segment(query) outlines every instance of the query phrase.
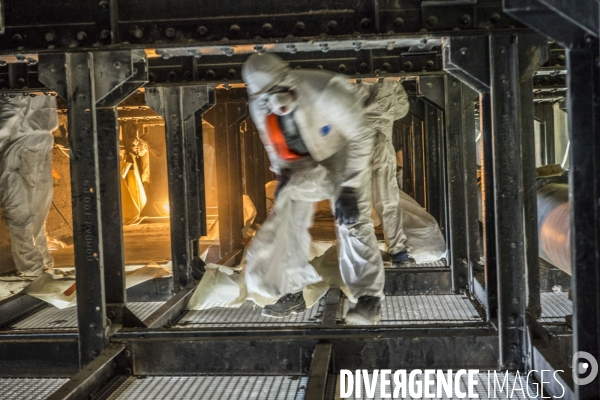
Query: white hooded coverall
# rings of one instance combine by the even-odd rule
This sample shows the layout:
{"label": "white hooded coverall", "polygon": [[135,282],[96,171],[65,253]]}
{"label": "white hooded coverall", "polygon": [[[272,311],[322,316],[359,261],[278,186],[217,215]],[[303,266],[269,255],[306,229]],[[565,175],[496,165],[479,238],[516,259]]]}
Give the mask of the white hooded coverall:
{"label": "white hooded coverall", "polygon": [[406,242],[407,238],[403,229],[402,212],[396,174],[396,156],[392,141],[393,125],[395,120],[402,118],[408,113],[410,106],[406,92],[399,81],[384,81],[380,83],[361,83],[356,86],[356,90],[366,110],[366,118],[369,124],[375,131],[375,142],[372,161],[372,195],[373,207],[381,222],[389,254],[396,254],[408,250]]}
{"label": "white hooded coverall", "polygon": [[[367,125],[364,115],[364,110],[353,88],[343,76],[324,71],[308,70],[290,70],[286,68],[278,80],[278,85],[292,89],[296,97],[294,120],[310,157],[291,163],[281,159],[271,142],[265,126],[266,118],[270,111],[264,94],[250,99],[250,112],[270,158],[274,172],[279,173],[284,168],[291,168],[296,173],[279,195],[279,209],[291,210],[286,212],[292,220],[284,220],[277,215],[278,204],[276,200],[275,210],[258,232],[248,250],[245,277],[249,293],[277,299],[289,293],[297,293],[308,285],[322,280],[308,261],[311,238],[309,232],[315,207],[314,202],[330,197],[333,209],[342,187],[353,188],[357,198],[359,216],[356,223],[338,226],[340,272],[344,282],[355,298],[367,295],[383,298],[384,270],[370,214],[371,208],[371,164],[374,136],[374,130]],[[264,236],[273,238],[288,237],[294,240],[281,240],[281,245],[271,251]],[[251,64],[245,72],[245,80],[250,91],[249,78],[254,72]],[[310,201],[302,193],[304,188],[318,196]],[[325,171],[325,179],[311,179],[319,174],[318,169]],[[302,194],[292,198],[291,193]],[[260,73],[266,70],[263,65]]]}
{"label": "white hooded coverall", "polygon": [[20,273],[40,273],[45,267],[52,268],[54,262],[48,252],[45,231],[45,223],[52,201],[53,184],[52,171],[52,157],[53,137],[51,132],[57,128],[58,120],[56,109],[56,99],[52,96],[25,96],[20,95],[13,97],[0,97],[0,203],[4,220],[8,228],[15,265]]}

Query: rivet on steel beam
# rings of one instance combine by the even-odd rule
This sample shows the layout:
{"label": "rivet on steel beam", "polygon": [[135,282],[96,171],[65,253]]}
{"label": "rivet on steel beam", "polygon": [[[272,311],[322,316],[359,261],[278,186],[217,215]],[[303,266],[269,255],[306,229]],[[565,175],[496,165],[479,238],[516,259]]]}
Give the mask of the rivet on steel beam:
{"label": "rivet on steel beam", "polygon": [[115,61],[113,64],[114,68],[116,69],[120,69],[121,67],[121,63],[119,61]]}
{"label": "rivet on steel beam", "polygon": [[81,31],[77,33],[76,37],[78,41],[82,41],[86,39],[87,35],[84,31]]}
{"label": "rivet on steel beam", "polygon": [[109,30],[102,30],[100,34],[100,36],[102,39],[106,39],[110,37],[111,33]]}
{"label": "rivet on steel beam", "polygon": [[134,38],[135,37],[139,39],[143,38],[143,30],[139,28],[135,28],[133,31]]}
{"label": "rivet on steel beam", "polygon": [[338,28],[338,24],[337,21],[333,20],[331,20],[330,22],[329,20],[327,27],[329,31],[333,31],[337,29]]}
{"label": "rivet on steel beam", "polygon": [[301,31],[303,31],[305,29],[305,25],[302,21],[298,21],[296,24],[296,30]]}
{"label": "rivet on steel beam", "polygon": [[55,40],[56,36],[53,32],[49,32],[45,34],[45,40],[48,42],[53,42]]}
{"label": "rivet on steel beam", "polygon": [[200,58],[202,55],[201,51],[198,49],[189,49],[188,52],[191,55],[197,58]]}
{"label": "rivet on steel beam", "polygon": [[395,45],[395,42],[394,41],[390,41],[386,47],[386,49],[390,51],[394,49]]}
{"label": "rivet on steel beam", "polygon": [[263,54],[267,51],[266,50],[262,44],[258,44],[254,46],[254,51],[257,53],[262,55]]}
{"label": "rivet on steel beam", "polygon": [[395,18],[393,22],[394,26],[399,27],[403,26],[404,24],[404,20],[402,18],[398,17],[396,18]]}
{"label": "rivet on steel beam", "polygon": [[170,38],[174,37],[175,35],[175,29],[174,29],[171,27],[170,27],[165,30],[165,32],[166,36]]}
{"label": "rivet on steel beam", "polygon": [[27,58],[27,64],[31,66],[36,65],[38,61],[33,58]]}
{"label": "rivet on steel beam", "polygon": [[273,28],[271,24],[269,23],[264,23],[262,27],[263,32],[267,34],[272,32]]}
{"label": "rivet on steel beam", "polygon": [[204,26],[199,26],[197,30],[197,33],[201,36],[203,36],[207,34],[207,28]]}
{"label": "rivet on steel beam", "polygon": [[7,62],[4,60],[0,60],[0,67],[4,67],[7,66]]}
{"label": "rivet on steel beam", "polygon": [[236,34],[240,33],[241,30],[239,26],[240,25],[234,24],[232,25],[231,25],[229,29],[231,33]]}
{"label": "rivet on steel beam", "polygon": [[233,49],[229,47],[224,47],[222,48],[221,49],[222,53],[229,57],[231,57],[234,53],[234,49]]}
{"label": "rivet on steel beam", "polygon": [[25,61],[25,55],[22,54],[18,54],[15,56],[17,60],[23,62],[21,61]]}
{"label": "rivet on steel beam", "polygon": [[319,46],[322,52],[325,53],[329,51],[330,50],[329,47],[328,43],[320,43]]}
{"label": "rivet on steel beam", "polygon": [[110,4],[109,1],[110,0],[102,0],[99,2],[99,6],[104,9],[108,9]]}
{"label": "rivet on steel beam", "polygon": [[466,47],[464,47],[460,49],[460,51],[461,55],[466,56],[468,52],[468,48]]}
{"label": "rivet on steel beam", "polygon": [[371,22],[369,18],[363,18],[360,23],[362,28],[365,29],[367,29],[371,27]]}
{"label": "rivet on steel beam", "polygon": [[354,51],[360,51],[362,47],[362,43],[360,42],[353,42],[353,47]]}

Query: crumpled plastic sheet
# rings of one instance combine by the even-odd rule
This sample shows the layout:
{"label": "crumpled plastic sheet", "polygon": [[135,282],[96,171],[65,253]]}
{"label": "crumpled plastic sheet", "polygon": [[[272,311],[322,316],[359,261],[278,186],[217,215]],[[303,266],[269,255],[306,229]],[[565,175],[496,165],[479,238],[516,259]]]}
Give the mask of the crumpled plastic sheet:
{"label": "crumpled plastic sheet", "polygon": [[[74,277],[65,279],[57,279],[48,273],[44,273],[32,282],[23,291],[31,296],[35,297],[48,303],[60,309],[68,308],[75,306],[77,302],[76,293],[76,286]],[[126,272],[126,288],[133,287],[151,279],[167,277],[172,275],[172,271],[170,264],[162,265],[152,263],[145,266],[140,266],[137,268]]]}

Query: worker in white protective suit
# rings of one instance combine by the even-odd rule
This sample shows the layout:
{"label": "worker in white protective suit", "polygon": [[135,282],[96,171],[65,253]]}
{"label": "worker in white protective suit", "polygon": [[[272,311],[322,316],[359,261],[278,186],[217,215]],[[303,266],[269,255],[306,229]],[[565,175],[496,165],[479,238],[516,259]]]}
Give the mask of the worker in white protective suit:
{"label": "worker in white protective suit", "polygon": [[53,138],[52,131],[56,129],[58,124],[58,117],[56,109],[56,99],[52,96],[19,95],[0,97],[0,203],[4,220],[9,232],[14,260],[19,275],[30,276],[38,276],[46,269],[53,268],[53,260],[48,251],[45,224],[52,202],[53,183],[52,178],[52,156]]}
{"label": "worker in white protective suit", "polygon": [[407,94],[399,81],[388,81],[369,83],[363,82],[356,85],[357,92],[365,108],[367,121],[375,131],[375,142],[372,160],[372,197],[373,207],[382,225],[385,239],[394,267],[412,263],[408,253],[407,238],[403,229],[401,202],[397,178],[396,156],[392,141],[393,126],[394,121],[404,117],[408,113],[410,106]]}
{"label": "worker in white protective suit", "polygon": [[[322,193],[331,200],[338,226],[340,272],[344,282],[358,302],[346,315],[346,324],[376,324],[380,320],[385,274],[370,215],[371,207],[371,162],[375,131],[368,126],[364,114],[364,110],[354,89],[342,75],[316,70],[291,70],[287,63],[272,54],[253,54],[242,67],[242,74],[250,99],[250,111],[269,156],[279,182],[277,193],[284,198],[283,191],[298,194],[289,201],[291,221],[277,221],[277,206],[261,230],[276,229],[276,237],[301,237],[300,245],[276,249],[275,254],[265,254],[265,247],[261,248],[260,230],[247,251],[246,281],[248,292],[279,299],[275,304],[264,307],[263,316],[282,317],[306,310],[302,291],[306,286],[321,281],[320,277],[308,262],[310,243],[309,229],[314,212],[314,203],[301,193],[305,186],[315,193]],[[310,176],[321,169],[325,172],[325,178],[311,181]],[[280,279],[274,278],[281,267],[293,272]]]}

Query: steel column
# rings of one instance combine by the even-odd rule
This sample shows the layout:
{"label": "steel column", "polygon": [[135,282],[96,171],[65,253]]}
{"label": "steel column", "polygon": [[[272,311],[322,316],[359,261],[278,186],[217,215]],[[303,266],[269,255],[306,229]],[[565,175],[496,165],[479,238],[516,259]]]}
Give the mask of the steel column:
{"label": "steel column", "polygon": [[[587,352],[596,360],[600,359],[599,338],[600,334],[600,257],[598,249],[600,242],[600,208],[598,200],[600,193],[600,139],[598,135],[600,128],[600,70],[598,66],[598,42],[592,41],[588,48],[572,49],[567,51],[568,79],[568,95],[567,104],[569,117],[570,147],[570,156],[573,161],[569,174],[569,190],[571,217],[573,304],[573,352]],[[596,377],[594,381],[584,386],[575,384],[576,395],[581,399],[600,399],[600,380]],[[576,372],[580,363],[583,359],[573,359]]]}
{"label": "steel column", "polygon": [[[118,159],[114,157],[117,150],[116,117],[114,107],[147,80],[146,61],[144,55],[129,51],[91,53],[70,53],[63,55],[40,55],[39,80],[68,101],[69,137],[71,153],[71,183],[73,210],[74,238],[78,312],[80,366],[85,366],[101,353],[108,341],[108,328],[106,308],[105,286],[109,288],[110,299],[122,307],[125,300],[124,265],[122,258],[122,237],[119,194],[110,191],[117,187]],[[108,201],[104,209],[101,205],[102,199]],[[106,176],[100,177],[100,170],[106,171]],[[106,158],[100,151],[108,151]],[[98,111],[102,108],[109,108],[105,111]]]}
{"label": "steel column", "polygon": [[[412,146],[411,151],[413,183],[414,183],[413,191],[415,200],[423,207],[427,207],[425,191],[426,187],[425,173],[424,154],[424,141],[423,120],[419,117],[413,114],[411,117],[411,128]],[[417,102],[421,103],[419,108],[423,109],[423,103],[417,98]]]}
{"label": "steel column", "polygon": [[218,191],[220,250],[221,258],[230,253],[235,249],[241,247],[243,220],[243,202],[240,133],[240,123],[248,117],[247,103],[238,101],[218,104],[215,108],[215,146],[216,160],[218,167],[217,171]]}
{"label": "steel column", "polygon": [[426,197],[427,210],[438,222],[443,232],[446,233],[445,224],[446,214],[445,191],[445,167],[443,127],[444,89],[444,77],[441,75],[437,76],[425,76],[419,78],[419,91],[427,101],[424,102],[424,137],[425,151]]}
{"label": "steel column", "polygon": [[116,107],[97,108],[98,140],[97,138],[98,151],[101,156],[99,160],[101,173],[99,178],[102,195],[102,224],[104,267],[105,282],[112,282],[106,285],[105,289],[106,303],[121,304],[126,304],[126,298],[124,264],[125,264],[123,239],[120,165],[119,142],[119,128],[117,111]]}
{"label": "steel column", "polygon": [[[456,292],[469,286],[470,269],[469,265],[478,261],[476,236],[471,227],[477,221],[476,184],[472,184],[476,177],[476,168],[473,164],[475,147],[474,133],[474,127],[465,120],[469,117],[464,116],[468,104],[472,103],[475,93],[456,78],[447,76],[446,81],[446,102],[445,106],[446,116],[446,148],[448,175],[448,188],[450,255],[450,261],[453,271],[453,287]],[[468,132],[471,127],[473,132]]]}
{"label": "steel column", "polygon": [[198,110],[205,111],[213,104],[214,90],[206,85],[172,86],[150,87],[146,92],[146,100],[151,109],[164,117],[166,133],[170,217],[171,245],[174,286],[176,292],[186,287],[190,282],[193,263],[200,231],[200,203],[198,197],[203,191],[199,189],[199,175],[203,174],[203,165],[198,165],[197,132],[195,117]]}
{"label": "steel column", "polygon": [[483,147],[482,158],[482,207],[484,236],[483,240],[485,267],[484,267],[486,299],[485,300],[487,307],[486,312],[488,320],[497,318],[498,300],[497,266],[496,257],[495,214],[495,199],[493,165],[493,154],[492,117],[491,100],[489,92],[480,94],[480,103],[479,107],[480,117],[480,126]]}

